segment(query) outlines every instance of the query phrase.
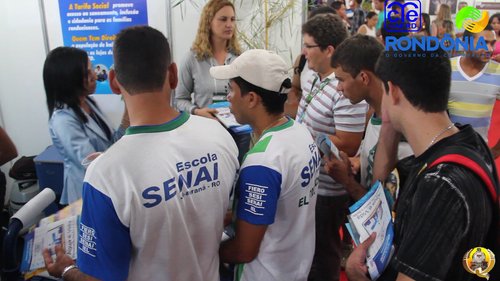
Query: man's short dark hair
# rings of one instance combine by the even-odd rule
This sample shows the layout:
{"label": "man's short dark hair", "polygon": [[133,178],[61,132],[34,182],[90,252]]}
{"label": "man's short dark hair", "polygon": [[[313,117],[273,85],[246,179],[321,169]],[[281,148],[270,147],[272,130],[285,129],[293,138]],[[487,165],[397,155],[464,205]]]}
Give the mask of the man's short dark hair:
{"label": "man's short dark hair", "polygon": [[321,50],[327,49],[326,48],[331,45],[335,48],[349,36],[342,20],[338,15],[328,14],[322,14],[313,17],[305,23],[302,27],[302,34],[307,34],[314,38],[315,42],[319,45]]}
{"label": "man's short dark hair", "polygon": [[390,81],[402,90],[407,100],[415,107],[425,112],[441,112],[447,109],[449,95],[451,82],[451,68],[450,61],[446,52],[440,48],[434,51],[421,50],[419,47],[415,50],[401,51],[385,51],[380,55],[375,68],[375,73],[379,78],[385,82],[387,90],[387,82]]}
{"label": "man's short dark hair", "polygon": [[382,25],[381,30],[381,36],[385,43],[385,37],[392,36],[398,38],[406,36],[410,35],[408,31],[394,31],[392,30],[397,30],[400,23],[396,23],[388,20],[385,20]]}
{"label": "man's short dark hair", "polygon": [[336,1],[332,3],[331,6],[335,11],[336,9],[336,11],[340,9],[343,4],[345,6],[344,2],[340,1]]}
{"label": "man's short dark hair", "polygon": [[[280,114],[284,112],[284,105],[287,99],[287,94],[283,93],[279,93],[267,90],[252,84],[240,77],[230,79],[237,84],[240,89],[241,95],[244,96],[250,92],[254,92],[260,96],[264,107],[269,114]],[[287,89],[291,89],[291,82],[288,78],[283,82],[282,87]]]}
{"label": "man's short dark hair", "polygon": [[119,32],[114,43],[113,50],[114,63],[118,81],[131,94],[161,90],[165,82],[167,70],[171,62],[171,57],[169,43],[165,36],[159,31],[153,28],[146,26],[135,26],[137,27],[126,28]]}
{"label": "man's short dark hair", "polygon": [[331,66],[335,68],[341,66],[344,71],[349,73],[352,77],[356,77],[361,70],[367,70],[375,73],[375,66],[378,58],[384,49],[383,45],[379,43],[377,39],[371,36],[359,34],[347,39],[336,48],[331,60]]}
{"label": "man's short dark hair", "polygon": [[336,12],[333,8],[326,6],[320,6],[315,8],[310,12],[309,17],[310,18],[311,18],[317,15],[322,14],[336,14]]}
{"label": "man's short dark hair", "polygon": [[368,12],[366,15],[366,19],[371,19],[373,17],[378,15],[376,12],[372,11]]}

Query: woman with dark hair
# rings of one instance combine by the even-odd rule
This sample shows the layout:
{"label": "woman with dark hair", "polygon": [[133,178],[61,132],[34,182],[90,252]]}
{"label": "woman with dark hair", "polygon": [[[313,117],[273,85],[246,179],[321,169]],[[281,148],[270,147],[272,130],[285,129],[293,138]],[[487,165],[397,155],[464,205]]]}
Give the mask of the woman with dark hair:
{"label": "woman with dark hair", "polygon": [[496,41],[491,57],[491,59],[497,62],[500,62],[500,13],[496,13],[490,17],[488,25],[490,25],[492,28],[494,32],[496,37]]}
{"label": "woman with dark hair", "polygon": [[430,36],[431,34],[431,22],[429,14],[423,12],[419,18],[417,18],[417,23],[416,21],[417,26],[421,26],[421,30],[418,32],[409,33],[413,36]]}
{"label": "woman with dark hair", "polygon": [[68,47],[58,47],[50,52],[45,61],[43,71],[43,78],[49,114],[49,131],[53,144],[64,159],[64,183],[60,203],[64,205],[71,203],[82,197],[82,187],[85,169],[81,161],[92,153],[104,151],[123,135],[129,124],[127,111],[124,112],[121,125],[116,132],[112,127],[93,99],[88,96],[96,90],[96,76],[86,52],[79,49]]}
{"label": "woman with dark hair", "polygon": [[376,32],[376,25],[378,21],[378,17],[377,13],[371,11],[367,14],[366,19],[366,23],[360,26],[357,32],[360,34],[371,36],[376,38],[377,37]]}

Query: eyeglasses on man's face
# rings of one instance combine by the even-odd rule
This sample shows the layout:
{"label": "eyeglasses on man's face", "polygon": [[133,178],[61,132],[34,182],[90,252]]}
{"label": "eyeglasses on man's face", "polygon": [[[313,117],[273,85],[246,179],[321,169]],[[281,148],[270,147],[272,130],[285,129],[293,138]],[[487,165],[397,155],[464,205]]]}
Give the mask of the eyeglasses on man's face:
{"label": "eyeglasses on man's face", "polygon": [[309,49],[317,47],[320,47],[320,45],[315,45],[303,44],[303,48]]}

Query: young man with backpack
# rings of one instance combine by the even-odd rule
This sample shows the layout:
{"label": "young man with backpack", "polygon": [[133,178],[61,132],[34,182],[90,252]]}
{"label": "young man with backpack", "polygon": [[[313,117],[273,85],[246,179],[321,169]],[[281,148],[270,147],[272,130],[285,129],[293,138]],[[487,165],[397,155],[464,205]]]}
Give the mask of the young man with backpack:
{"label": "young man with backpack", "polygon": [[[407,139],[415,154],[406,183],[401,187],[395,208],[394,253],[388,266],[379,280],[473,280],[475,276],[467,272],[462,265],[463,256],[472,248],[485,247],[497,254],[498,224],[498,180],[494,162],[489,149],[479,134],[469,125],[462,126],[451,121],[446,111],[450,90],[451,64],[443,50],[424,51],[418,49],[414,51],[386,51],[380,56],[374,73],[386,84],[382,102],[382,127],[374,165],[389,170],[393,163],[398,142],[402,134]],[[353,252],[349,258],[346,271],[350,280],[369,280],[366,276],[366,249],[373,240],[374,234]],[[380,169],[373,173],[377,179],[382,174]]]}

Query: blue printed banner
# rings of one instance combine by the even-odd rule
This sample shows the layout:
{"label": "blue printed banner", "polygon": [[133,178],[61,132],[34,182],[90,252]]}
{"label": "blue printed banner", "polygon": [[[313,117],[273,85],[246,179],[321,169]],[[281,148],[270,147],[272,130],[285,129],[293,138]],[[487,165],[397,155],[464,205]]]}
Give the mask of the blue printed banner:
{"label": "blue printed banner", "polygon": [[422,21],[418,19],[420,19],[422,12],[422,7],[421,0],[408,0],[402,4],[396,1],[385,0],[384,12],[384,25],[385,29],[389,32],[419,32],[422,28]]}
{"label": "blue printed banner", "polygon": [[96,94],[112,94],[108,81],[108,72],[113,68],[112,47],[116,35],[121,29],[137,25],[148,25],[147,8],[147,0],[118,0],[108,1],[86,0],[59,0],[59,5],[64,46],[69,46],[79,48],[87,51],[91,62],[97,75],[97,81]]}

